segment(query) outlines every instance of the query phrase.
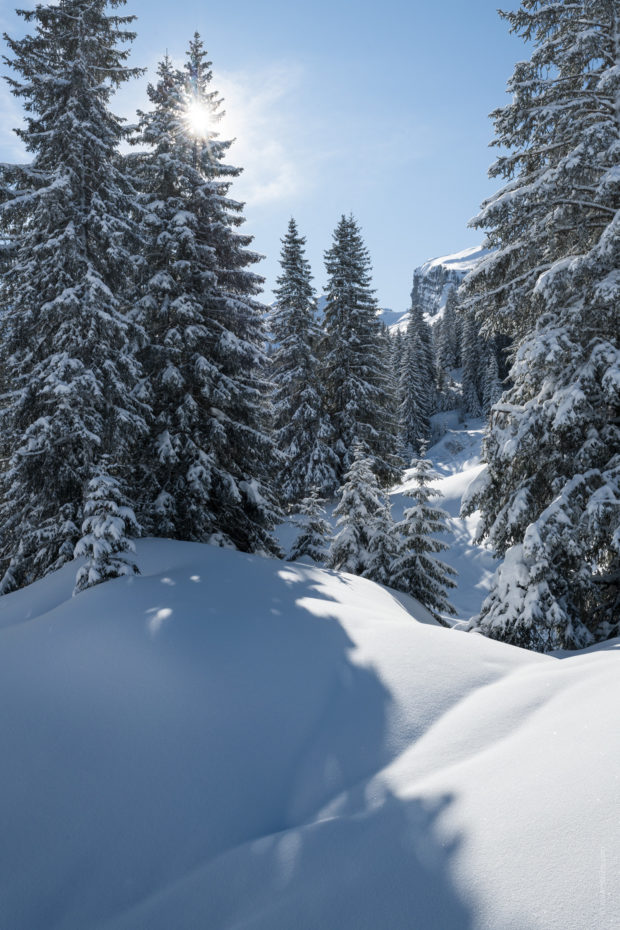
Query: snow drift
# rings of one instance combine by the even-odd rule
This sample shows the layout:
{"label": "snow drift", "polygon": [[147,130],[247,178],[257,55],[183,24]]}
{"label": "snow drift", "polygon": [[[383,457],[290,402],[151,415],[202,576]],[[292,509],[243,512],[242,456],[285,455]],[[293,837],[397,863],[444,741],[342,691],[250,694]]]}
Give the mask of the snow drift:
{"label": "snow drift", "polygon": [[377,928],[616,930],[620,923],[616,881],[620,868],[620,741],[616,739],[620,686],[620,643],[565,658],[536,655],[429,622],[415,602],[359,578],[188,543],[145,540],[138,545],[142,576],[116,580],[71,598],[75,565],[0,600],[0,740],[1,744],[0,925],[11,930],[135,930]]}

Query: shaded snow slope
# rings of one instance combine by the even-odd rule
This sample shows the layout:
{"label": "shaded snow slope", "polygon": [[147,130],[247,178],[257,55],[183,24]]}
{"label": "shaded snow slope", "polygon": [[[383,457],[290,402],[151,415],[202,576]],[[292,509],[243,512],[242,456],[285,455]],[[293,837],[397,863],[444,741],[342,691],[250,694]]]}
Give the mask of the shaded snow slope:
{"label": "shaded snow slope", "polygon": [[348,930],[616,930],[620,923],[616,881],[619,872],[620,744],[616,737],[620,687],[620,642],[565,659],[533,654],[414,618],[390,592],[363,579],[189,543],[146,540],[139,543],[140,578],[111,581],[71,599],[74,565],[0,601],[0,812],[0,926],[9,930]]}

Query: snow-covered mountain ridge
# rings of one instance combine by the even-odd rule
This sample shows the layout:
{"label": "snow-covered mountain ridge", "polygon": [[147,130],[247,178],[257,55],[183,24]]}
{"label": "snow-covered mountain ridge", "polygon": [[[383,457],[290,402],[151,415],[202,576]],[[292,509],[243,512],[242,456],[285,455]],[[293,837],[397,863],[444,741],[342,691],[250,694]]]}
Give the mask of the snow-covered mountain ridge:
{"label": "snow-covered mountain ridge", "polygon": [[[411,297],[411,305],[421,305],[428,321],[432,323],[443,310],[450,288],[459,286],[470,271],[488,254],[488,250],[480,246],[428,260],[414,270]],[[381,309],[378,314],[383,323],[393,330],[405,328],[408,320],[408,311],[399,311],[388,309]]]}
{"label": "snow-covered mountain ridge", "polygon": [[420,304],[427,315],[433,317],[444,307],[450,287],[458,287],[469,272],[488,254],[488,250],[482,247],[472,247],[456,253],[429,260],[414,270],[411,297],[413,305]]}
{"label": "snow-covered mountain ridge", "polygon": [[[538,655],[435,624],[414,601],[358,577],[192,543],[142,539],[137,545],[141,576],[105,583],[72,598],[75,563],[0,601],[0,738],[4,751],[0,777],[0,895],[3,925],[12,930],[241,930],[412,930],[617,930],[620,912],[614,877],[619,873],[620,745],[615,737],[620,696],[620,640],[570,657]],[[451,514],[476,464],[477,429],[446,434],[434,451]],[[464,541],[460,561],[471,558]]]}

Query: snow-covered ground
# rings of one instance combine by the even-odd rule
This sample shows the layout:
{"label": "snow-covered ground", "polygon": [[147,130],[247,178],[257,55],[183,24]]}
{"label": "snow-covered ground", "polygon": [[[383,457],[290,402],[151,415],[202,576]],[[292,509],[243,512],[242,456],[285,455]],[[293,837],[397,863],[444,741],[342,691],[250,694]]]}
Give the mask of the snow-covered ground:
{"label": "snow-covered ground", "polygon": [[[620,640],[569,657],[540,656],[433,623],[414,602],[354,576],[188,543],[147,540],[139,542],[140,577],[107,582],[72,599],[74,564],[20,592],[0,598],[0,927],[4,930],[400,930],[616,930],[620,925],[620,741],[617,736],[620,695]],[[447,434],[434,451],[451,514],[475,462],[479,433]],[[477,555],[469,555],[466,526],[461,546],[450,556],[479,580]]]}

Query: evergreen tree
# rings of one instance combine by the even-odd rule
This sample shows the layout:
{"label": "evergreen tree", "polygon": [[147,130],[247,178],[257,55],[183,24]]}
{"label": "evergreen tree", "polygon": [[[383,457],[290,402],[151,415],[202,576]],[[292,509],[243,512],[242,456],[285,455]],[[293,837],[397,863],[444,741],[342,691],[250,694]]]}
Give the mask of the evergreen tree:
{"label": "evergreen tree", "polygon": [[339,480],[352,464],[353,445],[359,440],[365,443],[376,475],[386,483],[397,476],[397,462],[394,452],[395,425],[389,420],[388,375],[379,337],[379,325],[376,302],[371,288],[370,261],[357,224],[353,217],[342,217],[334,233],[332,246],[325,255],[328,280],[324,318],[325,328],[322,366],[327,408],[334,431],[333,447],[339,459]]}
{"label": "evergreen tree", "polygon": [[394,562],[397,556],[398,540],[391,511],[390,499],[385,494],[380,505],[370,522],[369,531],[370,540],[369,544],[367,566],[363,573],[364,577],[381,584],[391,586],[393,581],[393,572]]}
{"label": "evergreen tree", "polygon": [[493,344],[487,344],[486,359],[484,369],[482,399],[482,405],[484,414],[488,419],[492,407],[502,397],[502,386],[499,378],[499,374],[496,353]]}
{"label": "evergreen tree", "polygon": [[133,510],[125,499],[118,481],[110,474],[111,463],[105,455],[96,473],[88,484],[85,497],[82,537],[76,546],[74,554],[76,558],[86,558],[86,563],[78,570],[74,594],[107,580],[129,574],[136,574],[138,570],[131,554],[135,551],[135,546],[130,537],[139,535],[139,529]]}
{"label": "evergreen tree", "polygon": [[372,470],[373,459],[367,454],[362,442],[356,441],[353,448],[353,462],[345,477],[345,482],[338,492],[340,500],[334,512],[339,530],[331,543],[329,564],[331,568],[362,576],[371,569],[374,521],[384,505],[376,477]]}
{"label": "evergreen tree", "polygon": [[248,248],[252,238],[236,230],[243,223],[242,205],[229,198],[229,186],[240,171],[224,162],[231,143],[220,139],[216,128],[222,114],[219,94],[211,88],[212,72],[202,41],[196,34],[190,44],[184,69],[178,72],[167,58],[158,66],[158,83],[147,88],[152,110],[140,114],[138,142],[150,147],[130,159],[141,190],[145,223],[145,277],[138,312],[148,338],[142,357],[145,379],[144,389],[152,409],[151,434],[136,471],[142,486],[142,523],[155,535],[233,545],[244,551],[279,551],[270,533],[278,512],[269,485],[275,450],[268,434],[269,386],[264,379],[264,308],[255,300],[263,280],[249,268],[261,258]]}
{"label": "evergreen tree", "polygon": [[478,330],[473,314],[466,311],[463,321],[462,358],[462,397],[464,411],[471,416],[478,417],[482,415],[482,406],[479,387],[480,381],[480,368],[481,348]]}
{"label": "evergreen tree", "polygon": [[[469,290],[486,332],[507,332],[514,338],[512,387],[504,396],[485,438],[488,472],[472,490],[467,508],[482,507],[481,532],[501,554],[511,554],[473,625],[487,634],[545,651],[556,647],[575,648],[618,632],[620,587],[620,492],[618,458],[620,443],[620,350],[617,311],[619,297],[620,233],[618,158],[620,131],[617,108],[620,80],[618,4],[609,0],[585,0],[571,4],[524,0],[517,12],[505,14],[513,31],[534,44],[530,60],[517,63],[510,85],[513,102],[495,113],[496,143],[508,151],[493,166],[492,175],[506,178],[508,184],[485,205],[475,223],[488,229],[488,244],[497,248],[470,277]],[[500,599],[508,584],[513,592],[509,612]]]}
{"label": "evergreen tree", "polygon": [[412,307],[410,311],[399,384],[400,405],[399,412],[400,436],[401,446],[406,457],[419,451],[430,435],[430,416],[433,411],[433,389],[435,375],[432,355],[428,350],[427,333],[428,328],[420,307]]}
{"label": "evergreen tree", "polygon": [[392,379],[393,383],[397,386],[399,385],[402,366],[404,357],[405,343],[405,337],[401,329],[398,329],[392,337],[391,367]]}
{"label": "evergreen tree", "polygon": [[448,292],[442,320],[442,328],[445,335],[444,340],[444,346],[441,356],[441,361],[445,369],[451,369],[459,366],[459,354],[457,318],[459,302],[456,288],[453,285]]}
{"label": "evergreen tree", "polygon": [[446,410],[455,409],[459,404],[460,391],[451,374],[452,370],[458,366],[459,357],[456,309],[459,304],[455,287],[450,287],[442,317],[435,324],[433,328],[433,340],[435,348],[436,381],[438,398],[437,403],[440,409]]}
{"label": "evergreen tree", "polygon": [[414,487],[406,493],[414,499],[414,504],[405,510],[402,521],[394,527],[400,538],[397,555],[392,567],[392,586],[414,597],[440,622],[445,623],[441,614],[454,614],[454,609],[448,600],[447,589],[455,587],[453,578],[456,574],[453,568],[436,558],[436,554],[448,549],[447,543],[435,535],[446,533],[447,514],[430,502],[441,494],[429,484],[437,477],[430,462],[424,457],[412,459]]}
{"label": "evergreen tree", "polygon": [[[385,377],[384,383],[385,387],[384,403],[385,407],[385,428],[389,436],[389,443],[392,450],[397,449],[398,445],[399,391],[400,369],[394,369],[394,341],[387,326],[381,322],[379,332],[379,345]],[[393,467],[391,478],[396,479],[400,473],[400,468],[404,464],[398,455],[392,453],[390,457]]]}
{"label": "evergreen tree", "polygon": [[[126,315],[125,280],[132,275],[134,230],[128,217],[133,211],[134,194],[120,166],[116,149],[124,134],[120,120],[107,107],[114,90],[138,72],[125,66],[129,49],[120,47],[135,36],[127,27],[133,17],[108,15],[107,8],[122,6],[122,0],[66,0],[19,13],[35,30],[21,39],[5,38],[13,57],[6,60],[18,77],[8,79],[13,93],[25,103],[26,125],[17,131],[33,158],[27,166],[0,166],[0,224],[3,236],[11,241],[11,263],[3,283],[0,346],[6,389],[0,414],[3,456],[8,463],[0,479],[1,556],[5,565],[1,591],[24,585],[72,559],[85,514],[84,492],[92,478],[103,481],[102,456],[112,453],[123,484],[134,445],[145,437],[144,410],[133,391],[141,374],[133,353],[139,335]],[[107,574],[122,568],[111,560]]]}
{"label": "evergreen tree", "polygon": [[282,270],[275,290],[276,302],[270,326],[275,348],[271,361],[271,379],[275,386],[273,405],[277,445],[284,457],[285,464],[280,490],[284,502],[293,503],[306,495],[315,485],[322,494],[332,496],[337,486],[336,472],[339,466],[338,458],[329,445],[331,428],[325,413],[318,373],[319,363],[316,354],[320,339],[320,329],[316,321],[316,303],[311,281],[310,267],[304,255],[305,238],[299,236],[295,222],[292,218],[282,246],[281,264]]}
{"label": "evergreen tree", "polygon": [[331,527],[325,518],[324,499],[320,498],[318,488],[312,488],[310,494],[303,499],[299,508],[301,519],[296,522],[300,532],[293,546],[290,557],[290,561],[295,561],[305,557],[308,557],[318,564],[325,564],[328,557],[328,549],[327,542],[331,536]]}

